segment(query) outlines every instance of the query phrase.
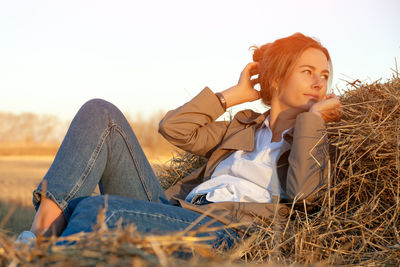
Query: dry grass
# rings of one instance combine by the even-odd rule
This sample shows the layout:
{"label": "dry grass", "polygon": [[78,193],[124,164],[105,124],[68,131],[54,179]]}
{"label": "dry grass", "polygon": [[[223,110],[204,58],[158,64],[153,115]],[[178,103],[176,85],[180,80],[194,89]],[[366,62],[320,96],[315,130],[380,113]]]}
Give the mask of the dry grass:
{"label": "dry grass", "polygon": [[[0,261],[2,265],[22,263],[28,265],[74,265],[81,266],[100,265],[115,266],[125,264],[133,264],[137,266],[206,265],[213,266],[230,266],[241,263],[264,263],[289,265],[297,264],[395,265],[400,265],[400,162],[400,80],[398,75],[388,82],[365,85],[357,84],[341,96],[343,107],[343,118],[340,122],[329,125],[327,133],[333,145],[332,151],[335,155],[329,182],[324,194],[316,201],[314,210],[300,208],[305,203],[297,203],[300,207],[292,207],[290,219],[284,225],[271,222],[258,222],[257,229],[254,234],[234,248],[225,252],[205,246],[193,231],[162,236],[151,236],[138,234],[133,226],[125,229],[108,230],[103,226],[101,211],[97,228],[93,233],[71,236],[77,243],[70,246],[54,246],[56,240],[52,239],[46,241],[40,238],[33,248],[23,247],[15,247],[11,238],[0,235]],[[180,177],[201,163],[202,159],[188,155],[175,157],[167,169],[159,169],[161,176],[169,181],[163,184],[166,188]],[[188,262],[174,257],[180,252],[195,255]]]}
{"label": "dry grass", "polygon": [[14,142],[2,142],[0,145],[0,156],[35,156],[39,157],[44,156],[50,156],[54,157],[57,151],[60,144],[58,143],[34,143]]}
{"label": "dry grass", "polygon": [[51,156],[0,156],[0,201],[4,203],[10,202],[17,203],[23,206],[27,206],[32,207],[32,192],[37,186],[47,171],[53,159]]}
{"label": "dry grass", "polygon": [[160,177],[160,182],[163,188],[166,189],[177,183],[180,179],[188,175],[195,170],[205,164],[207,160],[205,158],[197,156],[187,152],[176,151],[168,162],[167,165],[163,164],[155,164],[152,166],[157,176]]}
{"label": "dry grass", "polygon": [[0,228],[2,233],[8,236],[15,236],[25,230],[29,229],[33,220],[35,213],[34,209],[32,205],[28,207],[17,203],[9,202],[0,202]]}

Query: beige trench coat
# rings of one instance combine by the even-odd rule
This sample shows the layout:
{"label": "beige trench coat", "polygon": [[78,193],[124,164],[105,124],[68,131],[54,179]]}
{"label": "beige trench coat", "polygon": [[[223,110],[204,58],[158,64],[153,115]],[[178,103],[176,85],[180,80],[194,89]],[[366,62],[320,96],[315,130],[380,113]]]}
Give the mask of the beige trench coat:
{"label": "beige trench coat", "polygon": [[317,115],[307,112],[302,113],[297,116],[294,128],[284,135],[284,141],[277,162],[277,171],[280,183],[282,188],[289,199],[275,203],[223,202],[200,205],[194,205],[183,200],[193,188],[210,178],[214,170],[219,163],[237,150],[252,151],[254,147],[255,133],[267,117],[268,113],[260,114],[250,110],[239,111],[231,122],[216,121],[224,112],[219,100],[211,90],[207,87],[186,104],[174,110],[168,112],[160,122],[159,131],[169,142],[186,151],[209,158],[207,164],[187,176],[166,191],[167,196],[172,204],[179,204],[184,208],[203,213],[226,224],[251,223],[257,217],[268,220],[276,219],[285,220],[289,214],[292,200],[300,201],[305,200],[307,204],[312,205],[313,199],[323,187],[327,184],[329,153],[324,121]]}

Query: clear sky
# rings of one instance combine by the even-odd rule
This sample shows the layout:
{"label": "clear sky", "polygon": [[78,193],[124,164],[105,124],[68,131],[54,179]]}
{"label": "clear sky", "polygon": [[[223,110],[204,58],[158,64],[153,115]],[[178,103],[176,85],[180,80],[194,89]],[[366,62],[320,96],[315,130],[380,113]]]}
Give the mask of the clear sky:
{"label": "clear sky", "polygon": [[260,45],[297,32],[316,37],[329,49],[333,60],[334,72],[333,84],[343,88],[342,79],[360,79],[366,82],[390,78],[395,64],[395,56],[400,62],[400,0],[325,0],[284,0],[280,1],[258,0],[158,0],[116,0],[110,1],[100,0],[38,1],[0,0],[0,111],[45,113],[57,115],[64,119],[71,119],[82,104],[90,98],[104,98],[114,103],[124,111],[133,114],[139,112],[143,114],[175,108],[190,99],[207,85],[215,92],[221,91],[235,84],[243,67],[251,60],[251,52],[247,49],[252,45]]}

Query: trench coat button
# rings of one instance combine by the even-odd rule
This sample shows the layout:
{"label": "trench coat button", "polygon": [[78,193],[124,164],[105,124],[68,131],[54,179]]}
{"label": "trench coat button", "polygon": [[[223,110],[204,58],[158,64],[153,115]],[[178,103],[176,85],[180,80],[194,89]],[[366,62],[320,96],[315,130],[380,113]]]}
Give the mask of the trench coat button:
{"label": "trench coat button", "polygon": [[289,213],[289,211],[287,207],[282,207],[280,208],[279,208],[278,212],[279,216],[284,217],[288,217]]}

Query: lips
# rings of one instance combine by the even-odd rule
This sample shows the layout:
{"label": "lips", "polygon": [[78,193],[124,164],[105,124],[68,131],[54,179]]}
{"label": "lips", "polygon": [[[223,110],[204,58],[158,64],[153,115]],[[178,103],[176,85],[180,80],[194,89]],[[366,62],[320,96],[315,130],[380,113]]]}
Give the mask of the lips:
{"label": "lips", "polygon": [[318,95],[316,94],[303,94],[306,96],[312,99],[316,99],[314,100],[318,101]]}

